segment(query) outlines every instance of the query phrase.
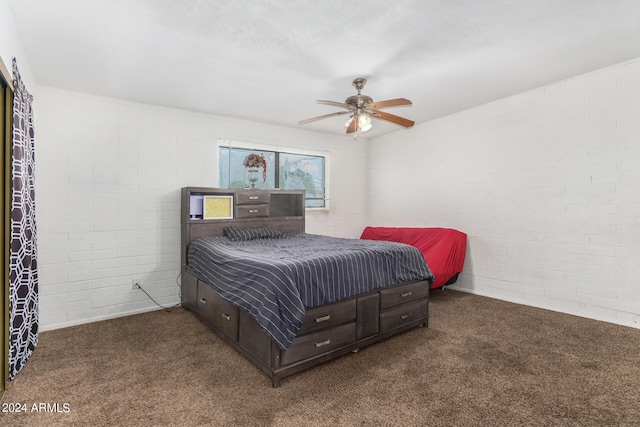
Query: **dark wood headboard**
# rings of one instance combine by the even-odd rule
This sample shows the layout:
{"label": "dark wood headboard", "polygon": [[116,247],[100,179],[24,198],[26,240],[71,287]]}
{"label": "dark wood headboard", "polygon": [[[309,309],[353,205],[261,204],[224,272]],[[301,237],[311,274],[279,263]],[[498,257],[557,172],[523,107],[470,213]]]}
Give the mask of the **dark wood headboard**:
{"label": "dark wood headboard", "polygon": [[[303,190],[264,190],[242,189],[225,189],[201,187],[183,187],[181,194],[181,261],[182,269],[186,268],[186,255],[189,244],[195,239],[206,236],[222,236],[224,227],[230,226],[247,227],[267,226],[283,232],[305,232],[305,199]],[[218,199],[205,201],[205,196],[213,196]]]}

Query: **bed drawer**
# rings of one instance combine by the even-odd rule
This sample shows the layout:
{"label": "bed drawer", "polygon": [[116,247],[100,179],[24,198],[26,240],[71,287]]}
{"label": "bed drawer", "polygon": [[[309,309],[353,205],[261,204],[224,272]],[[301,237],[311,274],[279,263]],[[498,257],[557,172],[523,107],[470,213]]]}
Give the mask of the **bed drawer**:
{"label": "bed drawer", "polygon": [[426,318],[428,315],[428,299],[422,300],[399,306],[383,313],[380,316],[380,333],[383,333],[410,323],[422,318]]}
{"label": "bed drawer", "polygon": [[235,341],[238,333],[238,309],[230,303],[223,299],[209,286],[203,282],[199,282],[198,287],[197,311],[202,317],[207,325]]}
{"label": "bed drawer", "polygon": [[240,205],[236,206],[236,218],[241,218],[264,217],[269,217],[269,204],[257,204],[255,205]]}
{"label": "bed drawer", "polygon": [[281,364],[286,365],[324,353],[332,350],[355,342],[356,330],[355,321],[344,325],[301,336],[295,339],[287,350],[281,353]]}
{"label": "bed drawer", "polygon": [[416,282],[405,285],[383,290],[380,291],[380,306],[381,310],[397,305],[402,304],[422,298],[428,297],[429,291],[429,285],[427,281],[423,281],[419,282]]}
{"label": "bed drawer", "polygon": [[236,205],[257,204],[269,204],[271,197],[271,192],[267,191],[254,191],[249,190],[245,191],[238,191],[236,194]]}
{"label": "bed drawer", "polygon": [[311,309],[307,309],[304,322],[298,333],[300,335],[310,332],[331,327],[354,320],[356,316],[356,299],[339,302]]}

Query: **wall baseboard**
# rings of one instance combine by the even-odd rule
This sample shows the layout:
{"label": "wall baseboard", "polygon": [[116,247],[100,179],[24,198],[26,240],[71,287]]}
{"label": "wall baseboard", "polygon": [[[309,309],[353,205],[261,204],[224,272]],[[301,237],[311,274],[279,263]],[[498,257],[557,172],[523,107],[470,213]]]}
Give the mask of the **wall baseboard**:
{"label": "wall baseboard", "polygon": [[86,324],[101,321],[114,319],[153,311],[166,309],[175,307],[179,307],[178,303],[176,306],[174,306],[163,308],[157,306],[153,306],[141,309],[118,313],[112,315],[108,315],[85,319],[80,319],[72,321],[52,324],[40,327],[39,332],[43,332]]}

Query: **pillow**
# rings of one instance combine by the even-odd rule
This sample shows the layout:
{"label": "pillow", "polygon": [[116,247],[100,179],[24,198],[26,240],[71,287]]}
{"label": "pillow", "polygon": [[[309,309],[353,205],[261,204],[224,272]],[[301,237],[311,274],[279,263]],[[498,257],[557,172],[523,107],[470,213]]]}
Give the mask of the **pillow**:
{"label": "pillow", "polygon": [[246,228],[234,226],[229,226],[223,228],[224,235],[228,238],[233,241],[246,241],[255,239],[266,238],[271,238],[280,236],[281,233],[277,230],[268,227],[264,227]]}

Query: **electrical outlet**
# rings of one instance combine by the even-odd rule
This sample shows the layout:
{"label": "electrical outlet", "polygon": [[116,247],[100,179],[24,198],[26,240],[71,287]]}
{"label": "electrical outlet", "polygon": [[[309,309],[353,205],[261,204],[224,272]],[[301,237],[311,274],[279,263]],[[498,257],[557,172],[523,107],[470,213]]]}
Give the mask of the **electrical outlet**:
{"label": "electrical outlet", "polygon": [[132,279],[132,288],[133,290],[140,289],[140,283],[139,279]]}

